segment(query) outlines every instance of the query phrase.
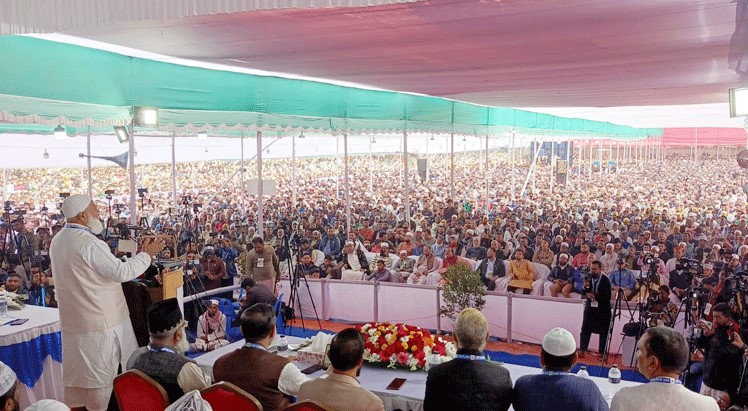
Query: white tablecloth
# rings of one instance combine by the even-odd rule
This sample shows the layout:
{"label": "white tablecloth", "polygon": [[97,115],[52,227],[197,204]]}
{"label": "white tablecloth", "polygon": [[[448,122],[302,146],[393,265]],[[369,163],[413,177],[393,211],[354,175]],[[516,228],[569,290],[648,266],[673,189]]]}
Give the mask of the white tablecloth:
{"label": "white tablecloth", "polygon": [[[33,356],[27,356],[20,361],[17,357],[9,358],[15,352],[32,352],[36,353],[40,350],[49,353],[53,352],[61,355],[60,323],[58,310],[54,308],[46,308],[28,305],[21,310],[17,311],[10,310],[8,319],[0,318],[0,324],[4,324],[15,318],[29,318],[26,323],[18,326],[0,325],[0,361],[10,365],[19,376],[19,380],[29,379],[34,368],[42,370],[41,376],[29,385],[23,383],[19,384],[20,403],[21,409],[42,399],[50,399],[63,400],[62,370],[62,364],[53,358],[51,354],[41,358]],[[29,361],[37,362],[31,365]]]}
{"label": "white tablecloth", "polygon": [[[414,372],[399,369],[395,370],[374,366],[364,366],[358,379],[362,386],[371,391],[382,399],[386,410],[390,411],[399,409],[405,411],[422,411],[424,398],[427,373],[422,371]],[[213,365],[217,358],[225,354],[240,348],[244,345],[244,341],[239,341],[196,358],[197,364],[208,374],[212,376]],[[609,404],[613,396],[621,387],[633,387],[641,384],[636,382],[623,381],[619,384],[610,384],[606,378],[590,377],[598,386]],[[509,370],[513,382],[523,375],[532,375],[540,373],[542,369],[511,364],[501,364]],[[406,382],[396,391],[385,389],[394,378],[405,378]],[[304,339],[297,337],[287,337],[291,346],[301,343]],[[317,378],[324,375],[325,371],[319,371],[310,375],[310,378]],[[279,355],[287,356],[295,353],[287,350]],[[303,369],[306,364],[298,364],[299,368]]]}

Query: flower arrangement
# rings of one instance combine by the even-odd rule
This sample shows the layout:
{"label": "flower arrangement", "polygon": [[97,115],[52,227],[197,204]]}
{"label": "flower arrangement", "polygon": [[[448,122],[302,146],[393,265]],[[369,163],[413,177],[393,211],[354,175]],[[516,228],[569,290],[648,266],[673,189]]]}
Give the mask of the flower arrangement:
{"label": "flower arrangement", "polygon": [[418,327],[402,324],[396,324],[373,322],[361,325],[357,327],[365,338],[365,348],[363,357],[366,362],[386,365],[389,368],[408,368],[412,371],[423,369],[430,354],[438,354],[443,361],[453,358],[456,353],[456,349],[453,343],[437,336],[433,336],[429,331]]}
{"label": "flower arrangement", "polygon": [[8,309],[14,310],[18,310],[22,309],[25,305],[25,300],[27,299],[28,295],[21,295],[13,292],[5,291],[5,296],[7,303]]}

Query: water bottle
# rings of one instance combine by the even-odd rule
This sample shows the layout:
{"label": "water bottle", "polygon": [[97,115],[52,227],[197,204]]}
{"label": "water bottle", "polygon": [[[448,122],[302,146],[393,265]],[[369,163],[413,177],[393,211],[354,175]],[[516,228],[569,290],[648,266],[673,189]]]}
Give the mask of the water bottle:
{"label": "water bottle", "polygon": [[581,366],[579,370],[576,375],[583,378],[588,378],[589,376],[589,374],[586,366]]}
{"label": "water bottle", "polygon": [[6,318],[7,316],[8,311],[8,307],[6,294],[4,291],[0,292],[0,318]]}
{"label": "water bottle", "polygon": [[286,335],[281,335],[278,341],[277,347],[280,352],[288,350],[288,341],[285,336]]}
{"label": "water bottle", "polygon": [[613,364],[611,369],[609,370],[608,377],[609,382],[613,384],[619,384],[621,381],[621,374],[620,369],[619,369],[617,364]]}
{"label": "water bottle", "polygon": [[432,367],[436,365],[441,364],[441,359],[439,355],[439,354],[432,353],[427,359],[424,369],[427,371]]}

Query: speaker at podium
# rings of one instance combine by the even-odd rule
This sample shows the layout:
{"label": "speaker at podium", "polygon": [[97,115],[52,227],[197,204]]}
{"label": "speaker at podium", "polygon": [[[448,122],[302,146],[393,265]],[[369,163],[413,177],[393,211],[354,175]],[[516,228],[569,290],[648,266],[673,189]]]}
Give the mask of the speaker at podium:
{"label": "speaker at podium", "polygon": [[[183,269],[179,267],[177,268],[166,268],[160,273],[162,280],[160,286],[150,286],[155,282],[146,280],[136,280],[127,282],[122,284],[123,290],[128,307],[131,321],[138,345],[140,347],[146,346],[149,342],[146,312],[151,305],[168,298],[177,298],[181,309],[183,310],[183,283],[184,285]],[[158,270],[153,265],[150,270]],[[146,274],[146,278],[154,276]],[[170,261],[166,263],[172,264],[175,263]]]}

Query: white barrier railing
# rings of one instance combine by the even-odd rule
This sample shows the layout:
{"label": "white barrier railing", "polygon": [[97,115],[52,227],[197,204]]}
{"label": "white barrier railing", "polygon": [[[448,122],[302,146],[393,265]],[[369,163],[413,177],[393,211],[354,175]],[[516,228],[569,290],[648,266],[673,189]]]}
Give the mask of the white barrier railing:
{"label": "white barrier railing", "polygon": [[[406,323],[440,332],[452,332],[451,320],[439,314],[442,301],[441,287],[421,286],[398,283],[387,283],[317,279],[308,279],[300,282],[293,305],[297,314],[306,319],[312,319],[318,316],[321,320],[350,322],[355,323],[378,321]],[[511,342],[516,341],[540,344],[545,333],[555,327],[563,327],[578,336],[581,328],[585,300],[545,297],[509,293],[485,292],[486,303],[482,311],[488,321],[490,335]],[[638,321],[639,315],[632,302],[630,312],[624,301],[620,318],[616,317],[609,352],[618,353],[621,347],[623,326],[631,320]],[[240,286],[235,285],[199,293],[185,297],[185,302],[235,290]],[[282,281],[278,286],[278,293],[283,295],[284,301],[289,305],[290,291],[289,281]],[[596,349],[598,342],[598,335],[593,333],[589,346]],[[676,327],[683,332],[682,312]]]}

